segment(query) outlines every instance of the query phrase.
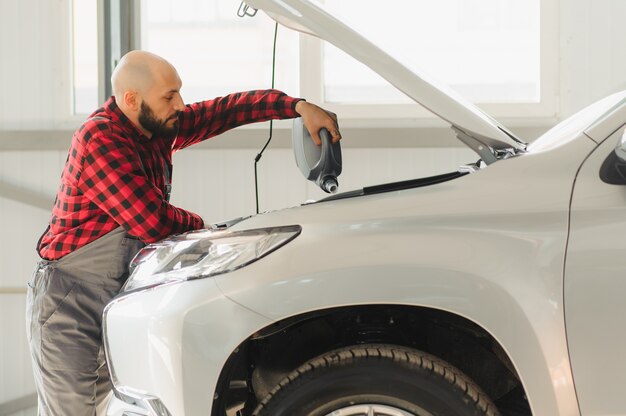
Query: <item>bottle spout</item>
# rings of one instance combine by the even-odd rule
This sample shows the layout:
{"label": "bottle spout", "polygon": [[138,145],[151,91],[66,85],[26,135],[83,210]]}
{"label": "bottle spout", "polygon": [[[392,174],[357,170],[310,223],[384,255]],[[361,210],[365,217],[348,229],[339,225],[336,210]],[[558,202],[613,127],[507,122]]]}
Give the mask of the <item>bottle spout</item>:
{"label": "bottle spout", "polygon": [[337,178],[327,178],[323,181],[322,188],[325,192],[333,194],[337,192],[338,187],[338,183],[336,179]]}

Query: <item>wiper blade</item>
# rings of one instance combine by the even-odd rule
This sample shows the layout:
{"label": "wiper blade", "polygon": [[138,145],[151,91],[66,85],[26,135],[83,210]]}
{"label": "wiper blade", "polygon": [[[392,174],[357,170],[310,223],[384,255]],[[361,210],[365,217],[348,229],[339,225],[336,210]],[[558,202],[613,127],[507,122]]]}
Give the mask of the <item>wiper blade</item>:
{"label": "wiper blade", "polygon": [[366,187],[359,190],[351,191],[333,195],[318,201],[319,202],[323,202],[355,197],[396,191],[432,185],[448,181],[468,174],[470,172],[463,172],[455,171],[449,173],[428,177],[391,183]]}

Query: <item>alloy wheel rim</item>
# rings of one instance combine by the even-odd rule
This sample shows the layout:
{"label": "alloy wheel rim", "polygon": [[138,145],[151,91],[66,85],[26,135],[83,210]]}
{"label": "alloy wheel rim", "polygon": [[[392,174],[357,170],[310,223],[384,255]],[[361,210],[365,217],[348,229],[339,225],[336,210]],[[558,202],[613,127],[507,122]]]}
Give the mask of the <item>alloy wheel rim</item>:
{"label": "alloy wheel rim", "polygon": [[378,404],[360,404],[354,405],[335,410],[325,416],[417,416],[416,414],[410,413],[398,408],[390,406]]}

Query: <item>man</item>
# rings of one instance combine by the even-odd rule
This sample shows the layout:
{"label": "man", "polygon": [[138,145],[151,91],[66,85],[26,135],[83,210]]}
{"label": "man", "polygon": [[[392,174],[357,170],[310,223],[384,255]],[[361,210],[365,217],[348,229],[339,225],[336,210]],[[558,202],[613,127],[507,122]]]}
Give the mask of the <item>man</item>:
{"label": "man", "polygon": [[36,247],[42,259],[35,270],[27,298],[27,332],[31,348],[40,415],[78,416],[100,414],[105,410],[112,389],[103,355],[101,339],[101,316],[105,304],[117,294],[128,275],[128,263],[145,243],[152,243],[170,235],[205,227],[202,218],[196,214],[171,205],[169,199],[172,156],[174,152],[240,125],[264,120],[302,116],[305,125],[319,145],[318,132],[323,126],[330,131],[334,142],[340,139],[336,120],[319,107],[275,90],[243,92],[185,106],[180,94],[181,81],[174,67],[164,59],[144,51],[133,51],[123,57],[112,75],[113,96],[86,120],[74,134],[49,225]]}

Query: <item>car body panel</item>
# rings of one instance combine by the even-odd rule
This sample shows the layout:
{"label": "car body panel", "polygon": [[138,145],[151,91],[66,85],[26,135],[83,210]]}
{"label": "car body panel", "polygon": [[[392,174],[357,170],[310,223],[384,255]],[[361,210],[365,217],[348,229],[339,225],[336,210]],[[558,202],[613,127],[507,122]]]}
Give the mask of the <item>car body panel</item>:
{"label": "car body panel", "polygon": [[626,333],[622,319],[626,316],[626,303],[623,298],[626,291],[626,237],[626,186],[607,184],[601,181],[598,172],[603,162],[619,142],[624,131],[624,117],[620,128],[597,148],[585,162],[580,171],[574,190],[571,209],[571,225],[566,266],[565,293],[566,322],[571,360],[582,415],[617,415],[626,413],[626,397],[623,392],[626,381]]}
{"label": "car body panel", "polygon": [[[116,386],[129,386],[160,398],[173,415],[209,414],[219,374],[229,357],[246,338],[272,323],[308,312],[344,306],[380,304],[406,305],[447,311],[475,322],[495,338],[511,361],[523,383],[533,414],[570,415],[579,413],[565,330],[564,289],[572,305],[583,304],[586,290],[584,275],[574,276],[574,289],[563,284],[571,195],[580,166],[598,145],[583,132],[621,100],[620,94],[568,119],[537,140],[526,154],[500,162],[460,178],[430,186],[312,204],[254,216],[230,226],[232,231],[264,227],[297,224],[302,225],[302,234],[279,250],[245,267],[223,275],[181,283],[168,284],[117,298],[105,314],[107,345]],[[584,344],[585,325],[594,325],[591,319],[572,327],[578,332],[568,340],[575,360],[587,360],[591,351]],[[597,172],[582,170],[577,181],[582,184],[581,176],[597,178]],[[580,371],[586,371],[587,362],[579,364]],[[613,117],[604,117],[605,123],[614,123]],[[595,125],[596,132],[607,126]],[[581,253],[590,249],[582,244]],[[591,399],[590,408],[598,405]]]}
{"label": "car body panel", "polygon": [[612,107],[600,118],[585,130],[585,133],[591,138],[598,143],[602,141],[621,127],[626,119],[626,92],[621,92],[612,95],[600,101],[597,105],[600,107],[606,99],[607,102],[617,99],[617,103]]}
{"label": "car body panel", "polygon": [[525,143],[515,137],[515,135],[472,103],[446,86],[439,83],[422,72],[418,74],[410,70],[395,59],[359,34],[326,12],[322,7],[307,0],[251,0],[246,3],[265,12],[280,23],[293,29],[317,36],[338,47],[376,72],[409,97],[485,146],[495,149],[514,149],[521,152],[525,147]]}
{"label": "car body panel", "polygon": [[540,151],[547,151],[560,146],[566,141],[576,139],[582,130],[587,136],[596,143],[599,143],[620,127],[620,121],[615,119],[614,115],[620,112],[626,111],[626,91],[622,91],[611,95],[596,102],[581,110],[555,126],[528,145],[528,153],[536,153]]}
{"label": "car body panel", "polygon": [[[619,388],[626,384],[624,361],[626,335],[615,320],[624,315],[624,248],[626,187],[602,184],[598,175],[599,166],[618,141],[626,116],[626,91],[615,94],[583,110],[526,146],[475,106],[421,74],[416,75],[313,4],[304,0],[251,0],[247,3],[262,9],[285,24],[326,39],[376,70],[402,91],[484,145],[498,150],[513,149],[516,155],[462,177],[429,186],[321,202],[259,215],[232,224],[231,231],[299,224],[303,231],[294,240],[247,266],[218,276],[162,285],[121,295],[108,305],[104,317],[107,354],[116,389],[129,388],[160,400],[173,416],[210,415],[219,377],[229,359],[243,342],[268,325],[315,311],[362,305],[403,305],[445,311],[472,321],[492,336],[512,363],[535,415],[626,414],[626,402]],[[114,412],[123,413],[124,404],[117,401]]]}
{"label": "car body panel", "polygon": [[[229,298],[273,320],[277,320],[313,310],[348,305],[391,303],[434,308],[452,312],[479,324],[496,338],[508,353],[523,382],[534,414],[574,414],[578,411],[568,359],[565,331],[563,324],[562,281],[571,190],[579,163],[596,147],[592,140],[581,134],[578,139],[565,144],[558,152],[562,157],[558,164],[550,164],[554,152],[520,156],[459,179],[429,187],[339,201],[331,201],[256,217],[238,224],[235,228],[255,228],[275,224],[299,223],[303,228],[302,235],[281,250],[280,256],[269,256],[241,271],[215,277],[219,286]],[[512,177],[518,178],[512,187]]]}
{"label": "car body panel", "polygon": [[[107,352],[116,387],[127,386],[159,398],[172,415],[192,415],[209,414],[218,378],[226,360],[237,346],[252,333],[268,325],[271,321],[233,302],[222,295],[213,279],[202,279],[182,284],[169,284],[117,298],[106,311]],[[117,406],[123,407],[120,401],[116,401]]]}

